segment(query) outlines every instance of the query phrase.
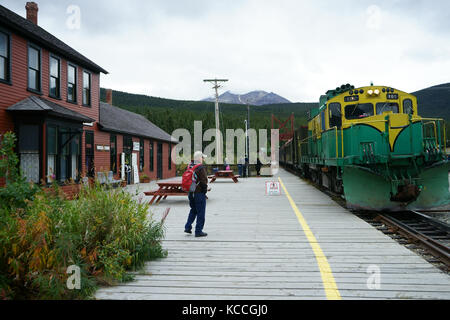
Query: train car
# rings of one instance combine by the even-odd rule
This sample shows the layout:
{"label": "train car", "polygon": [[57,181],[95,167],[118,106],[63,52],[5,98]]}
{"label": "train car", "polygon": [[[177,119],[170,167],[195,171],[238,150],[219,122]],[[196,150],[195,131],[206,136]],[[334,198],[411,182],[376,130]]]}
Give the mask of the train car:
{"label": "train car", "polygon": [[356,209],[396,211],[411,210],[450,209],[450,197],[448,173],[450,169],[446,154],[445,122],[441,119],[422,118],[418,113],[417,98],[411,94],[386,86],[372,86],[356,88],[348,84],[329,91],[320,98],[319,108],[312,109],[309,114],[307,133],[295,135],[289,145],[296,150],[289,151],[291,155],[297,154],[294,165],[302,175],[333,191],[344,195],[348,207]]}

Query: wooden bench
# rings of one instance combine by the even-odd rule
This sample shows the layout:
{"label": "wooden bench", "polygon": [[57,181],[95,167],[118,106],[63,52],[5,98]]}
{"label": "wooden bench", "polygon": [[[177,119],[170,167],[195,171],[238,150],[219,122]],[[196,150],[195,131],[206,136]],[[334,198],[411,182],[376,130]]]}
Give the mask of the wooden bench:
{"label": "wooden bench", "polygon": [[209,179],[211,179],[210,183],[214,183],[217,179],[231,179],[236,183],[240,182],[239,181],[238,178],[240,178],[240,175],[234,175],[233,171],[229,170],[222,170],[224,171],[219,171],[215,172],[215,174],[211,176],[208,176]]}
{"label": "wooden bench", "polygon": [[156,200],[157,205],[161,200],[165,200],[168,196],[187,196],[188,192],[184,191],[182,188],[182,182],[180,181],[169,181],[167,182],[158,182],[159,189],[154,191],[146,192],[143,193],[147,196],[152,196],[150,203],[151,206]]}

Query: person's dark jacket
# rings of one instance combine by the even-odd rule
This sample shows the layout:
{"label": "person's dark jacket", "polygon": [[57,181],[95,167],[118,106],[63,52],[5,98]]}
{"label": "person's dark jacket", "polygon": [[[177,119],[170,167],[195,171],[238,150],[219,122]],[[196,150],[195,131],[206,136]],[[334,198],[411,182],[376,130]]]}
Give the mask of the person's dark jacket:
{"label": "person's dark jacket", "polygon": [[195,193],[202,193],[206,194],[207,193],[208,185],[208,181],[207,172],[205,166],[202,165],[196,169],[197,181],[198,184],[196,188]]}
{"label": "person's dark jacket", "polygon": [[256,168],[259,169],[261,168],[262,164],[259,158],[257,158],[257,161]]}

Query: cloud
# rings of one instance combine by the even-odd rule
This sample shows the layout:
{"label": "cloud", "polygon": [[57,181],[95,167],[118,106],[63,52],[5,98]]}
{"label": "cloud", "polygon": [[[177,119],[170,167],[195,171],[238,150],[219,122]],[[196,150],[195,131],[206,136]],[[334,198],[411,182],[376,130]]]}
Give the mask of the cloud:
{"label": "cloud", "polygon": [[[399,0],[363,1],[351,0],[339,2],[329,0],[315,1],[282,0],[278,1],[258,0],[209,1],[205,0],[175,1],[164,0],[138,1],[101,0],[97,1],[60,1],[40,0],[39,24],[109,71],[110,75],[102,76],[102,86],[120,90],[170,98],[198,100],[211,95],[212,91],[202,80],[211,76],[231,79],[223,89],[241,93],[258,89],[275,92],[292,101],[316,101],[322,93],[343,83],[351,83],[358,86],[367,85],[371,82],[392,86],[410,92],[431,85],[447,82],[450,69],[449,16],[450,3],[445,0],[427,1]],[[67,15],[66,10],[69,5],[78,5],[81,10],[81,30],[69,30],[66,26]],[[25,2],[19,6],[17,0],[6,0],[3,5],[23,15]]]}

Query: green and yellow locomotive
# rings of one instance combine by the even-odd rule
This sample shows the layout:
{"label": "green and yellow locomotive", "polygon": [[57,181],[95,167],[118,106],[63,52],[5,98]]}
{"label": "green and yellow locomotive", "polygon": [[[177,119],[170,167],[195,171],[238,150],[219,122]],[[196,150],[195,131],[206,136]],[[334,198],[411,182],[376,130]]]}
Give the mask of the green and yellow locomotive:
{"label": "green and yellow locomotive", "polygon": [[373,86],[357,88],[348,84],[327,92],[320,100],[319,108],[309,111],[308,126],[297,129],[292,140],[286,143],[280,150],[280,164],[296,169],[305,177],[337,193],[343,194],[349,208],[369,210],[385,210],[389,211],[412,210],[449,209],[450,203],[449,180],[449,165],[446,154],[445,122],[441,119],[427,119],[419,116],[416,96],[385,86]]}

